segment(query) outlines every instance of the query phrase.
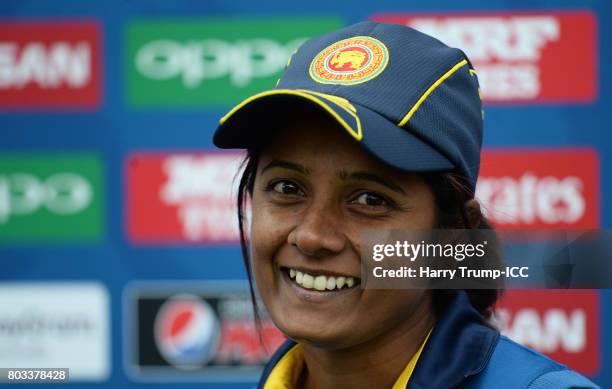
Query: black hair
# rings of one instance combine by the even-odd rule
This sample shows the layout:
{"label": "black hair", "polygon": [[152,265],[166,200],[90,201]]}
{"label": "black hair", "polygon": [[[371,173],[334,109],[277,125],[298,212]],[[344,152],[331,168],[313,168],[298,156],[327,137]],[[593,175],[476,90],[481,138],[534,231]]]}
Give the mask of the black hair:
{"label": "black hair", "polygon": [[[421,175],[433,190],[438,211],[437,228],[462,229],[476,229],[487,230],[489,266],[496,268],[501,267],[503,260],[500,240],[493,228],[478,206],[476,209],[467,206],[468,202],[475,199],[475,194],[464,177],[454,172],[429,172]],[[496,289],[464,289],[472,306],[487,320],[491,318],[496,303],[503,293],[503,282],[501,278],[496,282]],[[441,314],[452,300],[457,291],[446,289],[435,289],[433,293],[433,308],[435,313]]]}

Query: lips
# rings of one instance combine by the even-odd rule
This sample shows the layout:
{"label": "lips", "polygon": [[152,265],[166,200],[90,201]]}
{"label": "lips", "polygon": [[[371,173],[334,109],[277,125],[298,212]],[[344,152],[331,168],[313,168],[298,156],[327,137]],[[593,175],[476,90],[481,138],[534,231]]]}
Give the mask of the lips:
{"label": "lips", "polygon": [[292,268],[282,268],[288,274],[291,281],[294,282],[304,289],[320,291],[326,291],[330,292],[353,288],[359,284],[359,279],[354,277],[346,276],[341,276],[329,274],[320,274],[322,273],[313,274],[306,271]]}

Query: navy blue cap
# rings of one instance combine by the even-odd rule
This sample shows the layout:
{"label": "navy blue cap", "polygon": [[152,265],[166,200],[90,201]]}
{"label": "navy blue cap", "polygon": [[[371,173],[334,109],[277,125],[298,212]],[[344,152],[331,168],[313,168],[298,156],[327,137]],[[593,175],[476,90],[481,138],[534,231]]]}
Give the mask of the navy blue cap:
{"label": "navy blue cap", "polygon": [[275,89],[251,96],[234,108],[222,118],[213,138],[214,144],[221,148],[250,148],[261,136],[261,120],[272,121],[279,110],[291,112],[290,104],[311,104],[321,109],[334,119],[358,142],[368,151],[390,166],[407,171],[454,171],[464,176],[474,191],[479,170],[483,123],[477,76],[465,54],[461,50],[449,47],[434,38],[405,26],[367,21],[308,40],[291,57]]}

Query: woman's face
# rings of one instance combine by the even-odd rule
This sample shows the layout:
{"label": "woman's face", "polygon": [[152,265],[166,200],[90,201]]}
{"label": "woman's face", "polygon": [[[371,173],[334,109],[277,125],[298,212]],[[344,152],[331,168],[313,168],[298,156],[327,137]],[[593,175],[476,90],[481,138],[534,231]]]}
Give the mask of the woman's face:
{"label": "woman's face", "polygon": [[258,165],[252,199],[251,249],[254,275],[260,293],[271,318],[286,335],[299,341],[324,347],[339,348],[354,346],[405,325],[412,316],[431,313],[429,293],[421,290],[373,290],[360,288],[360,233],[366,229],[418,229],[433,228],[435,221],[435,202],[432,190],[418,174],[397,171],[383,164],[368,154],[330,119],[312,115],[305,119],[298,119],[278,131],[274,141],[263,151]]}

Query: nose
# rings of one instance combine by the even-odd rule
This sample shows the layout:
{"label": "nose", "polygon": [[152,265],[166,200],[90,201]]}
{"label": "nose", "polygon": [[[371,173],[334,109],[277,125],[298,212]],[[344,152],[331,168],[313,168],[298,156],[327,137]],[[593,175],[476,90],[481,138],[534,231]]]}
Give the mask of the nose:
{"label": "nose", "polygon": [[342,223],[339,216],[329,207],[318,205],[311,205],[305,212],[302,217],[292,231],[288,235],[288,243],[295,247],[306,256],[320,258],[340,252],[345,248],[346,238],[342,231]]}

